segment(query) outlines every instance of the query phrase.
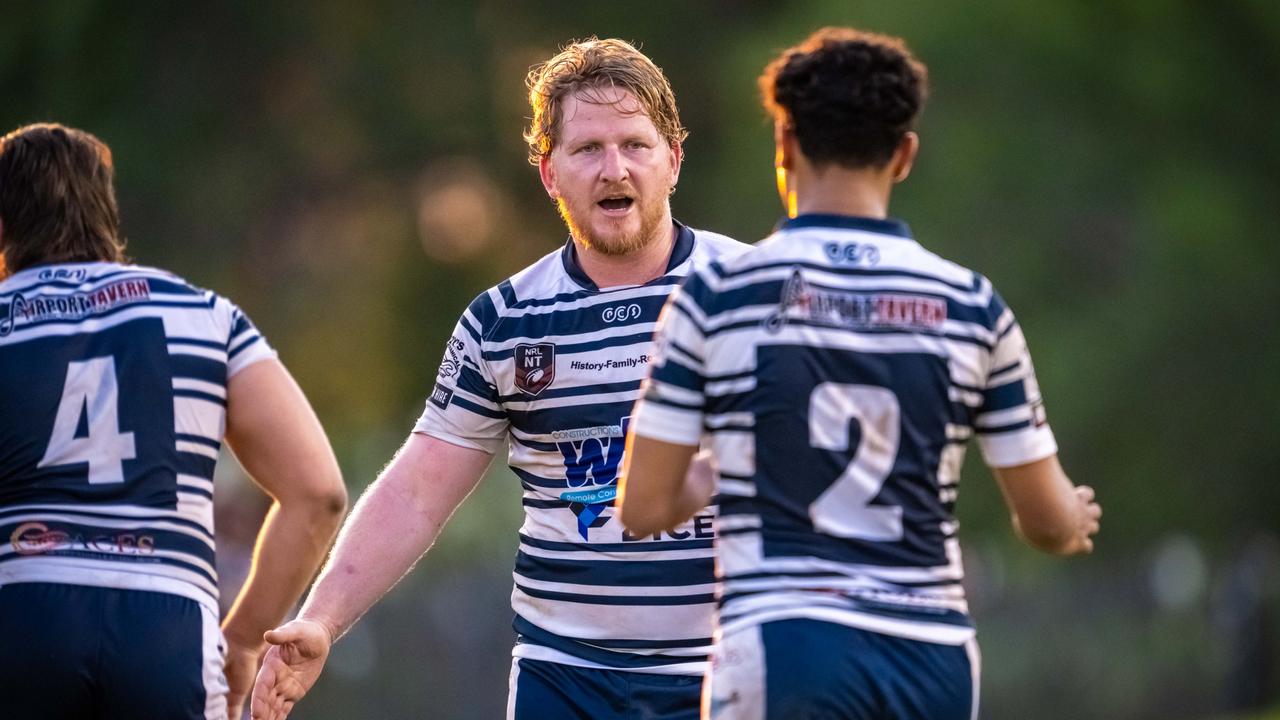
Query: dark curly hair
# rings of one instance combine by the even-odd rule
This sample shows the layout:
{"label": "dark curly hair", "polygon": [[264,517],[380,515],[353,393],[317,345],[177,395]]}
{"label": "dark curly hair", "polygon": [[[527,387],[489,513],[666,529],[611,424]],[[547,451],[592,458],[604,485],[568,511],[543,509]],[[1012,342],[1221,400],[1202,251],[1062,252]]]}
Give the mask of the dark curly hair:
{"label": "dark curly hair", "polygon": [[847,28],[826,27],[815,32],[803,42],[784,51],[766,67],[759,80],[765,108],[776,121],[793,125],[802,153],[817,166],[833,164],[853,168],[882,166],[890,160],[906,132],[911,131],[927,97],[927,68],[914,57],[901,39]]}

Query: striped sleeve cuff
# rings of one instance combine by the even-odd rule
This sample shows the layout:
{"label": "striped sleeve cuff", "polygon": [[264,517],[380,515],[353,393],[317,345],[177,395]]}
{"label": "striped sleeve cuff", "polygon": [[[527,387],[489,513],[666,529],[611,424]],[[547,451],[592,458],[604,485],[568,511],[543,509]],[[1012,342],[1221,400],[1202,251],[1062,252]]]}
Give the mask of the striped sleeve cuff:
{"label": "striped sleeve cuff", "polygon": [[500,438],[467,438],[447,431],[424,420],[419,420],[412,432],[432,437],[456,446],[481,451],[491,455],[496,454],[501,448],[504,441]]}
{"label": "striped sleeve cuff", "polygon": [[679,445],[692,446],[699,445],[702,433],[703,413],[697,410],[680,409],[648,400],[642,400],[637,403],[633,412],[630,428],[636,435]]}
{"label": "striped sleeve cuff", "polygon": [[277,358],[277,353],[263,337],[257,336],[235,348],[229,355],[228,360],[227,375],[229,379],[249,366],[260,361]]}
{"label": "striped sleeve cuff", "polygon": [[1057,453],[1058,449],[1054,436],[1048,424],[1043,424],[1038,427],[1031,426],[1021,429],[978,435],[977,440],[987,466],[995,468],[1018,466],[1044,459]]}

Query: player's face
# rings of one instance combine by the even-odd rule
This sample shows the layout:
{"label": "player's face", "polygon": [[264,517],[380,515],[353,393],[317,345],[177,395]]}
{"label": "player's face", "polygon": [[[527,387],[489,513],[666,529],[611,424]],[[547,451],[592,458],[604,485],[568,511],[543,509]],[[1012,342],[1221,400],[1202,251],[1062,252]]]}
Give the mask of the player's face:
{"label": "player's face", "polygon": [[680,148],[667,143],[631,92],[616,87],[578,92],[563,99],[559,143],[540,165],[543,183],[576,240],[605,255],[625,255],[644,247],[669,232],[669,196],[679,176]]}

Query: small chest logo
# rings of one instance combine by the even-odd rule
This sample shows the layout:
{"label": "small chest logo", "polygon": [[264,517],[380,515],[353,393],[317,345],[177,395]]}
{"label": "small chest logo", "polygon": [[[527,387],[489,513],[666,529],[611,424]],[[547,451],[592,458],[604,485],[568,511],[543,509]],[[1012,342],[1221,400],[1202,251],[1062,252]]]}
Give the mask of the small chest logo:
{"label": "small chest logo", "polygon": [[644,311],[639,304],[635,303],[607,307],[601,312],[601,317],[604,322],[611,323],[623,323],[639,318]]}
{"label": "small chest logo", "polygon": [[514,383],[516,388],[531,395],[538,395],[553,382],[555,375],[555,346],[551,343],[540,343],[536,344],[517,344],[514,355],[515,369]]}

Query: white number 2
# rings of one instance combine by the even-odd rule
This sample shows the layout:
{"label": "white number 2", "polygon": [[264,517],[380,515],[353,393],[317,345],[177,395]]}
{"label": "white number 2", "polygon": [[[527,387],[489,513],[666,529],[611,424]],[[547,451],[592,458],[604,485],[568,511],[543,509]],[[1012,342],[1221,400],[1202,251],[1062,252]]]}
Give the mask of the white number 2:
{"label": "white number 2", "polygon": [[836,481],[810,505],[809,512],[815,529],[831,535],[875,541],[897,541],[903,538],[902,507],[870,505],[891,472],[898,450],[900,435],[900,405],[894,393],[883,387],[825,382],[818,385],[811,394],[809,412],[810,443],[815,448],[845,452],[849,451],[849,420],[857,419],[861,428],[861,439],[850,461]]}
{"label": "white number 2", "polygon": [[[124,481],[123,461],[136,458],[136,451],[133,432],[119,432],[118,411],[118,385],[113,357],[107,356],[69,363],[61,399],[57,411],[47,450],[37,466],[41,468],[88,462],[88,483],[93,484],[119,483]],[[87,434],[83,437],[76,437],[81,415],[87,415]]]}

